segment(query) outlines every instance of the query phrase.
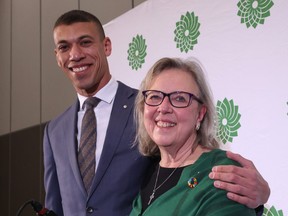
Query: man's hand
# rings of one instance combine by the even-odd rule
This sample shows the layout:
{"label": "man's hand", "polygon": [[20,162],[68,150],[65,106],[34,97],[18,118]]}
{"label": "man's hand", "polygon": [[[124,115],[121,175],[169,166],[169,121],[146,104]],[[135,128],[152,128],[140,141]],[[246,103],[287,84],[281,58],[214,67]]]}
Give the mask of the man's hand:
{"label": "man's hand", "polygon": [[226,165],[216,166],[212,168],[212,171],[209,175],[210,178],[216,180],[213,185],[217,188],[223,189],[228,191],[227,196],[228,198],[237,202],[245,205],[251,208],[255,208],[266,203],[270,195],[270,189],[268,184],[258,171],[254,165],[253,162],[244,158],[240,155],[227,151],[227,157],[240,163],[242,167],[238,167],[233,165]]}

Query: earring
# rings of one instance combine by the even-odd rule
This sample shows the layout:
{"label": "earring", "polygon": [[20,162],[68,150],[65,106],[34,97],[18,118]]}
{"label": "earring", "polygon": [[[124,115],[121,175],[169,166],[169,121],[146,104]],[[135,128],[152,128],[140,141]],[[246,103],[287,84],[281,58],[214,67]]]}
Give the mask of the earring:
{"label": "earring", "polygon": [[196,129],[197,132],[199,130],[201,125],[199,121],[196,125],[195,129]]}

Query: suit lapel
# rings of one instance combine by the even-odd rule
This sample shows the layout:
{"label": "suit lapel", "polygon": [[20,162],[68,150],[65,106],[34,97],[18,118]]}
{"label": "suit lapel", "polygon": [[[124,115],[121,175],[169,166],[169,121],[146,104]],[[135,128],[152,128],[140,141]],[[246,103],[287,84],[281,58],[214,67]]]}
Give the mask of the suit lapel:
{"label": "suit lapel", "polygon": [[102,153],[97,170],[97,172],[93,180],[91,191],[93,193],[100,182],[103,176],[108,168],[108,166],[113,158],[116,149],[119,144],[124,130],[128,120],[133,108],[134,104],[135,97],[132,96],[136,93],[130,88],[125,87],[120,81],[115,98],[109,123],[107,130],[104,146]]}
{"label": "suit lapel", "polygon": [[[68,155],[73,173],[77,183],[79,186],[84,196],[87,196],[86,190],[85,190],[81,176],[78,165],[77,156],[77,150],[78,146],[77,141],[77,123],[79,106],[79,102],[77,99],[77,102],[73,105],[72,106],[65,120],[63,131],[65,140],[66,140],[67,144]],[[73,116],[73,118],[70,117]]]}

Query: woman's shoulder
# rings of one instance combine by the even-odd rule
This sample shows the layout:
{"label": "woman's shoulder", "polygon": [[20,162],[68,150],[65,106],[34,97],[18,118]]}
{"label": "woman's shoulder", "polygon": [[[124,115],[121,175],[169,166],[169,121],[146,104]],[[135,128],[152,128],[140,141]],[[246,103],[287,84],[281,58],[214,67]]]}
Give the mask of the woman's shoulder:
{"label": "woman's shoulder", "polygon": [[215,165],[235,165],[239,166],[241,165],[237,162],[229,158],[228,158],[226,153],[227,151],[220,149],[214,149],[209,152],[209,156],[211,159],[211,163]]}

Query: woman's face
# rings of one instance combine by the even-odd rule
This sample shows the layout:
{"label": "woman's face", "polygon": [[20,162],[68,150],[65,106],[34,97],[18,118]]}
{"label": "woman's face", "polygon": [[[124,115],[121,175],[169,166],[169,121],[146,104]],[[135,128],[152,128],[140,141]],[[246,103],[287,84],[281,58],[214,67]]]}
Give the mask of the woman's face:
{"label": "woman's face", "polygon": [[[169,101],[169,98],[166,96],[161,104],[157,106],[150,106],[145,103],[144,110],[144,125],[149,135],[158,146],[160,150],[164,148],[174,148],[178,149],[185,145],[192,146],[196,136],[196,129],[195,131],[196,124],[202,120],[205,114],[206,110],[205,106],[201,106],[196,100],[191,99],[192,103],[186,108],[177,108],[172,106]],[[153,80],[152,84],[149,88],[149,90],[157,90],[165,93],[169,93],[177,91],[182,91],[191,93],[199,98],[199,90],[192,76],[187,72],[177,69],[168,69],[163,71]]]}

